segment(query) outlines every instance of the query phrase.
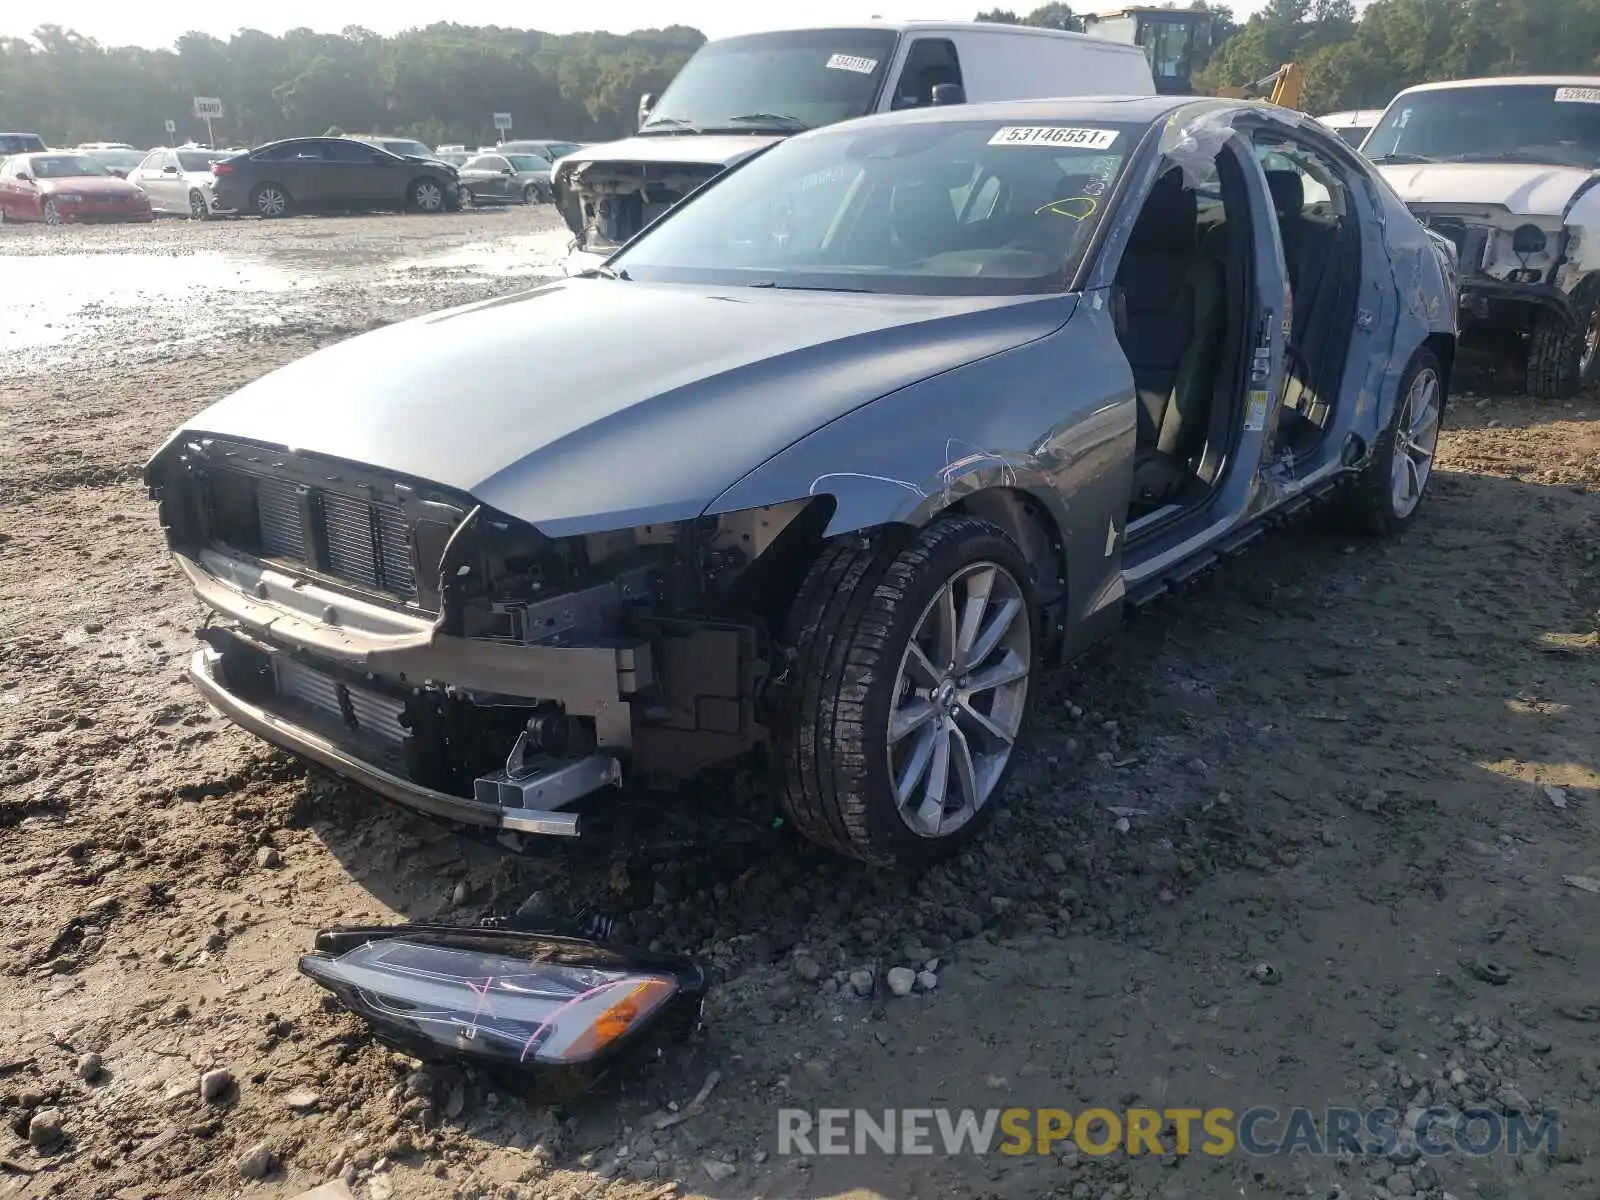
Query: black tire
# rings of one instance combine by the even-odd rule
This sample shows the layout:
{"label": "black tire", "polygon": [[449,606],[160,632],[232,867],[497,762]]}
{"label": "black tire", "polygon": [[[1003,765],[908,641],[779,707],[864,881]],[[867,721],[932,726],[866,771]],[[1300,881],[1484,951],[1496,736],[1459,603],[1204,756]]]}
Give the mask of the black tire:
{"label": "black tire", "polygon": [[46,199],[42,206],[42,217],[45,224],[52,226],[59,226],[63,224],[63,219],[57,202],[53,199]]}
{"label": "black tire", "polygon": [[525,205],[532,205],[544,202],[541,190],[536,183],[528,183],[522,190],[522,200]]}
{"label": "black tire", "polygon": [[273,182],[265,182],[252,189],[248,201],[250,210],[265,219],[277,219],[291,215],[295,204],[288,190]]}
{"label": "black tire", "polygon": [[408,186],[407,193],[410,209],[427,214],[438,214],[447,210],[447,196],[444,184],[438,180],[430,177],[419,177]]}
{"label": "black tire", "polygon": [[[965,516],[938,520],[915,535],[887,535],[874,541],[847,536],[830,543],[808,573],[790,614],[788,643],[795,651],[772,721],[778,789],[784,812],[800,833],[825,848],[874,865],[912,869],[951,855],[981,831],[999,802],[1016,755],[1013,751],[987,799],[957,831],[931,839],[913,832],[897,812],[892,795],[887,732],[902,660],[919,621],[946,581],[971,564],[988,563],[1002,567],[1018,586],[1027,623],[1030,671],[1038,666],[1039,624],[1029,569],[1019,549],[999,528],[985,521]],[[1033,688],[1030,681],[1014,745],[1025,735]]]}
{"label": "black tire", "polygon": [[460,200],[463,208],[476,206],[477,202],[475,197],[470,188],[462,187],[459,192]]}
{"label": "black tire", "polygon": [[[1437,438],[1449,405],[1446,378],[1436,354],[1424,345],[1413,354],[1400,381],[1393,413],[1388,426],[1379,436],[1369,458],[1342,499],[1340,514],[1355,531],[1378,537],[1391,537],[1403,532],[1416,518],[1432,477],[1432,453],[1436,451]],[[1415,502],[1407,509],[1396,493],[1397,454],[1407,453],[1402,444],[1403,427],[1418,428],[1417,415],[1412,412],[1414,393],[1425,376],[1430,376],[1437,387],[1437,407],[1429,450],[1428,468],[1417,490]]]}
{"label": "black tire", "polygon": [[1575,323],[1556,313],[1542,313],[1530,333],[1527,350],[1526,389],[1533,398],[1544,400],[1564,400],[1573,397],[1584,387],[1593,382],[1600,369],[1600,283],[1591,278],[1580,285],[1574,296],[1579,315]]}
{"label": "black tire", "polygon": [[203,194],[197,189],[192,189],[188,194],[189,215],[190,219],[203,221],[210,218],[210,210]]}

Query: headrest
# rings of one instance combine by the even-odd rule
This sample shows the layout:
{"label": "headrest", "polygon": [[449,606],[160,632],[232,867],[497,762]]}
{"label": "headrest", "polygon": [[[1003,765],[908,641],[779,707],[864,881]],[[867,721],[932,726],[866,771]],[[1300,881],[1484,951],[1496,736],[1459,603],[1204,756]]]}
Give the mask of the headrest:
{"label": "headrest", "polygon": [[890,220],[896,239],[911,253],[921,256],[951,249],[951,231],[959,222],[952,205],[949,190],[936,181],[917,180],[900,183],[893,190],[890,202]]}
{"label": "headrest", "polygon": [[1301,215],[1305,205],[1303,178],[1298,172],[1289,170],[1272,170],[1265,172],[1266,179],[1273,201],[1275,209],[1280,217]]}
{"label": "headrest", "polygon": [[1174,167],[1159,178],[1146,199],[1130,237],[1129,250],[1145,253],[1191,253],[1196,249],[1197,199],[1194,192],[1186,188],[1181,169]]}

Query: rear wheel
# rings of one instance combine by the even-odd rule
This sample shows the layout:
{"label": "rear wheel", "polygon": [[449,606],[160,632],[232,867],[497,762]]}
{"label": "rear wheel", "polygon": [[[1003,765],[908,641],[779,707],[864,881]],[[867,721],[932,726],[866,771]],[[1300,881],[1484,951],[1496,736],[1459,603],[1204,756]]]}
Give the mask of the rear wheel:
{"label": "rear wheel", "polygon": [[938,520],[913,538],[876,542],[841,538],[814,564],[796,601],[790,635],[796,654],[793,675],[773,722],[782,802],[789,819],[808,838],[834,851],[880,866],[914,867],[949,855],[975,835],[991,816],[1027,718],[1038,633],[1029,569],[1019,550],[996,526],[968,516]]}
{"label": "rear wheel", "polygon": [[1441,366],[1433,351],[1425,347],[1415,351],[1400,382],[1395,412],[1389,425],[1379,437],[1366,467],[1360,472],[1345,503],[1345,513],[1362,531],[1379,536],[1394,536],[1410,525],[1419,509],[1431,474],[1447,398]]}
{"label": "rear wheel", "polygon": [[57,202],[53,199],[46,199],[43,204],[42,209],[43,220],[46,225],[59,226],[64,222]]}
{"label": "rear wheel", "polygon": [[189,217],[195,220],[207,220],[210,215],[209,207],[203,194],[196,188],[189,192],[188,199]]}
{"label": "rear wheel", "polygon": [[443,212],[445,208],[445,191],[443,185],[431,178],[421,178],[412,182],[408,191],[411,208],[424,213],[436,213]]}
{"label": "rear wheel", "polygon": [[274,183],[264,183],[256,187],[251,193],[249,202],[252,211],[265,218],[278,218],[286,216],[292,211],[292,201],[286,190]]}

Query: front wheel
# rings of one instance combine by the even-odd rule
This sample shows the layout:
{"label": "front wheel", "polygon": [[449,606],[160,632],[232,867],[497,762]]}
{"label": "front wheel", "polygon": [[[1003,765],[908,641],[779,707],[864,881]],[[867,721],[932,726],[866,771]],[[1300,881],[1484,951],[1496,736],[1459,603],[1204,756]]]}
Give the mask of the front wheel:
{"label": "front wheel", "polygon": [[197,189],[192,189],[189,193],[188,198],[189,218],[195,220],[207,220],[210,216],[210,210],[204,195]]}
{"label": "front wheel", "polygon": [[53,199],[46,199],[42,207],[42,213],[44,224],[51,226],[59,226],[64,222],[57,202]]}
{"label": "front wheel", "polygon": [[1431,475],[1447,398],[1441,364],[1433,351],[1425,347],[1416,350],[1401,378],[1395,412],[1387,428],[1378,437],[1371,457],[1356,479],[1345,505],[1346,515],[1365,532],[1378,536],[1393,536],[1403,531],[1417,515]]}
{"label": "front wheel", "polygon": [[413,181],[409,189],[410,206],[417,211],[430,214],[444,212],[446,200],[444,186],[432,179],[424,178]]}
{"label": "front wheel", "polygon": [[829,849],[878,866],[916,867],[947,856],[973,837],[991,817],[1028,714],[1038,641],[1036,608],[1028,565],[1014,543],[992,524],[970,517],[941,518],[913,538],[874,542],[848,537],[831,544],[811,569],[794,606],[789,639],[796,653],[773,723],[778,781],[785,813],[802,834]]}
{"label": "front wheel", "polygon": [[522,200],[525,205],[532,205],[541,203],[543,198],[541,191],[537,185],[530,183],[523,188],[522,195]]}
{"label": "front wheel", "polygon": [[1585,284],[1575,298],[1579,301],[1578,319],[1572,320],[1563,314],[1552,312],[1541,314],[1529,335],[1526,384],[1529,395],[1542,400],[1562,400],[1571,398],[1595,379],[1600,363],[1600,293],[1600,287]]}

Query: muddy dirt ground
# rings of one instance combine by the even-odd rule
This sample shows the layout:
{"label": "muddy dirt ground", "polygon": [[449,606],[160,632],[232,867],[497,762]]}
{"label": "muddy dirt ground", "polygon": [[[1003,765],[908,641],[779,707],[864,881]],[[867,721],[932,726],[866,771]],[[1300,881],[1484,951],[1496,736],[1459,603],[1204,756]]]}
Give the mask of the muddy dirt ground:
{"label": "muddy dirt ground", "polygon": [[[1600,952],[1600,773],[1600,400],[1538,405],[1478,374],[1458,388],[1425,514],[1399,542],[1351,542],[1308,521],[1287,530],[1046,683],[1035,730],[1005,809],[971,852],[916,879],[873,873],[774,834],[626,859],[558,853],[523,861],[471,844],[306,769],[213,717],[179,677],[202,614],[166,560],[137,472],[148,451],[206,399],[319,346],[406,314],[514,288],[561,244],[547,209],[500,213],[67,230],[0,229],[0,279],[33,281],[0,294],[0,876],[0,1197],[287,1197],[339,1176],[357,1197],[1068,1197],[1083,1200],[1242,1196],[1575,1197],[1600,1193]],[[716,973],[703,1033],[601,1093],[562,1109],[538,1108],[460,1069],[421,1071],[376,1044],[295,970],[319,925],[405,918],[470,920],[519,908],[562,918],[593,909],[620,915],[633,939],[696,952]],[[1554,1108],[1565,1118],[1555,1155],[1159,1158],[1110,1155],[781,1157],[775,1150],[779,1107],[1424,1107]],[[932,966],[934,990],[890,996],[887,968]],[[758,773],[708,783],[739,802],[761,803]],[[716,1073],[704,1107],[664,1130],[656,1118],[688,1103]]]}

